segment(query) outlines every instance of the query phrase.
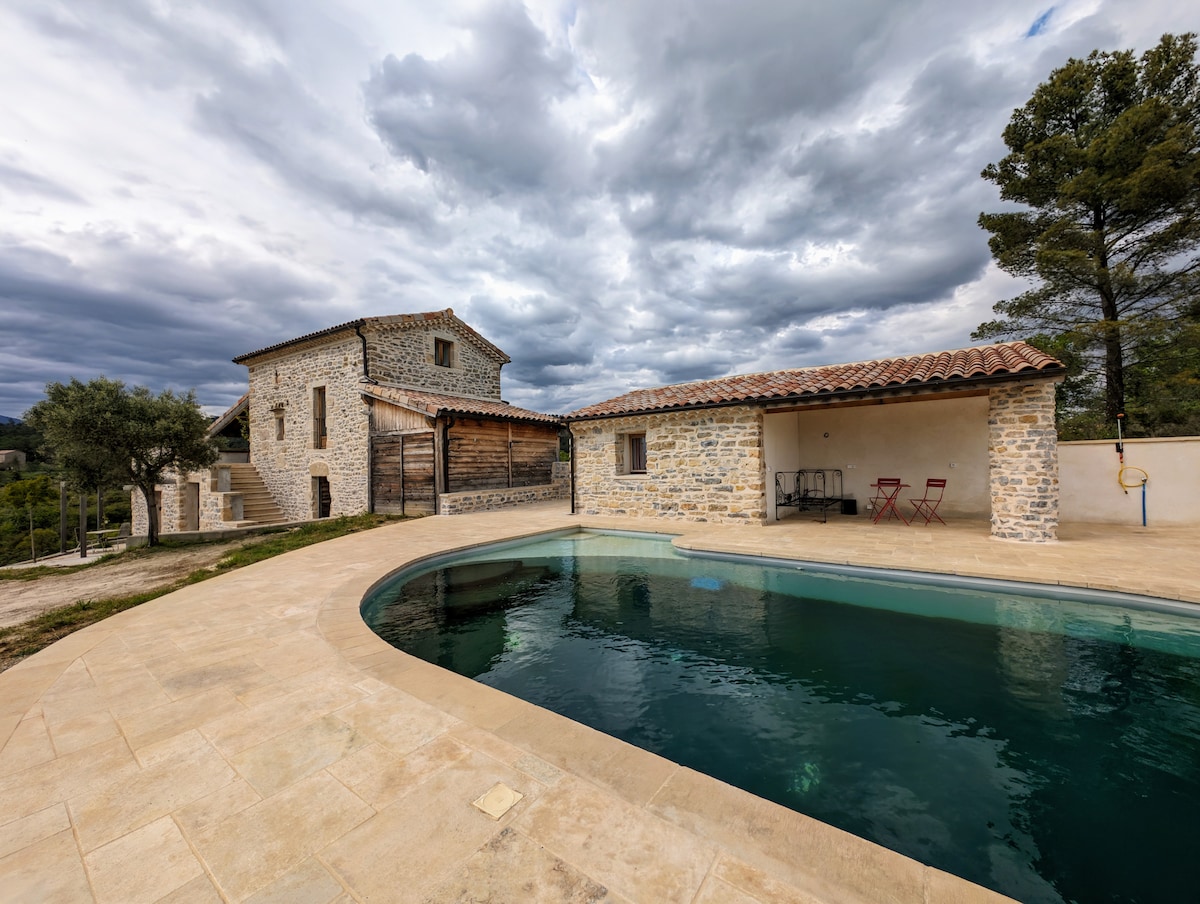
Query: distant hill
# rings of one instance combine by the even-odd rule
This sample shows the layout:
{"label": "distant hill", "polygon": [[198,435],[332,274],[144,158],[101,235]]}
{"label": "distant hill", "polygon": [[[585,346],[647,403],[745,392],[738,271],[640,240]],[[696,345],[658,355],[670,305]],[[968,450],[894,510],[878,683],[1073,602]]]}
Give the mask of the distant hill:
{"label": "distant hill", "polygon": [[20,419],[2,415],[0,415],[0,424],[17,424],[21,423]]}

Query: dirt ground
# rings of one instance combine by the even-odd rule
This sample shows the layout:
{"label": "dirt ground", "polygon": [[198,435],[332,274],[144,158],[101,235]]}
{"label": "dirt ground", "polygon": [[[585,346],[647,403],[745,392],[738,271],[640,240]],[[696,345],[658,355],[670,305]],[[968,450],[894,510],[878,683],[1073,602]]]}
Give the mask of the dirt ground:
{"label": "dirt ground", "polygon": [[172,583],[196,570],[211,566],[229,551],[243,545],[244,539],[222,543],[209,543],[158,552],[152,556],[119,559],[109,562],[102,560],[88,568],[72,573],[53,573],[28,581],[12,580],[0,581],[0,628],[22,623],[46,611],[86,600],[96,600],[148,591]]}

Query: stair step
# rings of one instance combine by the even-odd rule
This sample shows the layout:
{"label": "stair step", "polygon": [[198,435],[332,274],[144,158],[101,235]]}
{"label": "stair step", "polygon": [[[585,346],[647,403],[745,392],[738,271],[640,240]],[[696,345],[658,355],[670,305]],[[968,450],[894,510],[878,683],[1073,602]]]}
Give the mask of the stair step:
{"label": "stair step", "polygon": [[239,494],[242,499],[242,524],[267,524],[287,521],[286,515],[279,506],[253,463],[230,463],[230,491]]}

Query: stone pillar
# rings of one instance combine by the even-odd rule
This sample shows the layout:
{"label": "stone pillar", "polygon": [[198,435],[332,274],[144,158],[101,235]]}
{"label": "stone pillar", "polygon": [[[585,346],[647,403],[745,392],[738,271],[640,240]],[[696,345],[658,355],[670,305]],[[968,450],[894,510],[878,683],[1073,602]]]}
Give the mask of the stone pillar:
{"label": "stone pillar", "polygon": [[1054,381],[1039,381],[993,387],[989,393],[989,478],[991,497],[991,534],[994,538],[1032,542],[1056,541],[1059,512],[1059,489]]}

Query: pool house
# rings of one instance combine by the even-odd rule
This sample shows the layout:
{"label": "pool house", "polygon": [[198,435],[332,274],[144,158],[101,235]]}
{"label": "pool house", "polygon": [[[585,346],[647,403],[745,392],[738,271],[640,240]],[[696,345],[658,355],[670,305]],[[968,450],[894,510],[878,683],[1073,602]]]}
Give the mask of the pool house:
{"label": "pool house", "polygon": [[902,479],[901,513],[912,513],[908,497],[921,495],[929,478],[947,480],[941,514],[990,521],[992,537],[1037,543],[1056,539],[1059,507],[1057,439],[1054,421],[1054,387],[1066,374],[1062,363],[1021,341],[879,360],[745,375],[638,390],[566,414],[572,437],[572,510],[583,514],[649,517],[698,522],[765,523],[803,513],[794,503],[796,475],[821,473],[822,493],[838,500],[837,511],[866,517],[879,477]]}

